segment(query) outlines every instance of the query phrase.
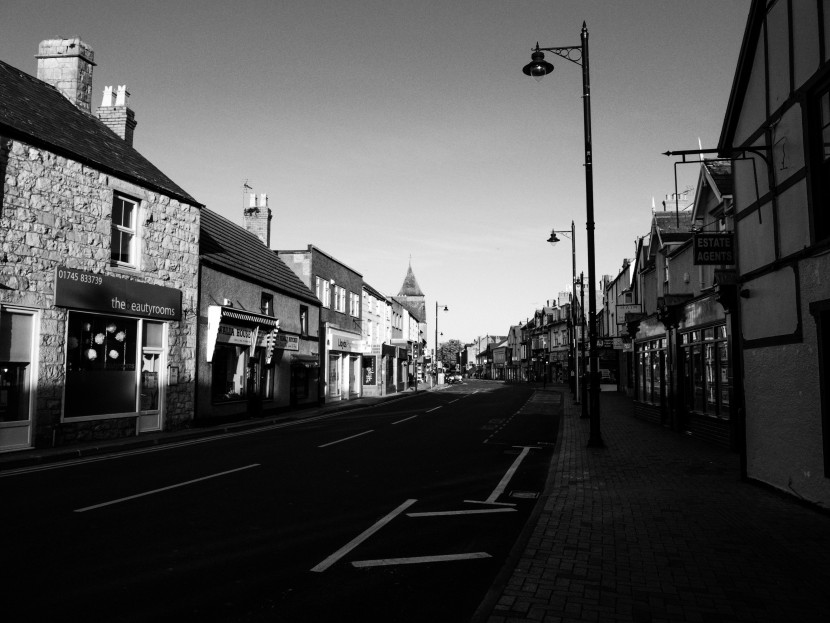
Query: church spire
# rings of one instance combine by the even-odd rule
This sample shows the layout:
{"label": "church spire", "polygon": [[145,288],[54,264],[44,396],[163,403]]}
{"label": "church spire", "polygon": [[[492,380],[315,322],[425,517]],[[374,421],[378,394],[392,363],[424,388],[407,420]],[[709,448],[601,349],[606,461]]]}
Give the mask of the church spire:
{"label": "church spire", "polygon": [[424,296],[412,270],[411,263],[411,258],[407,273],[398,295],[399,296],[420,297]]}

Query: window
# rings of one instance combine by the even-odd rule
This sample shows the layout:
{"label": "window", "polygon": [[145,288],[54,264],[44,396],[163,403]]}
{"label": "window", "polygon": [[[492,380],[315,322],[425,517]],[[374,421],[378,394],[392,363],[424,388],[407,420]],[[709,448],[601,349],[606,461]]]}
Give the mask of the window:
{"label": "window", "polygon": [[725,325],[684,333],[681,338],[681,355],[683,367],[683,387],[685,406],[688,411],[726,419],[730,418],[730,395],[729,360]]}
{"label": "window", "polygon": [[350,315],[354,317],[360,317],[360,300],[358,295],[354,293],[350,293]]}
{"label": "window", "polygon": [[309,325],[309,308],[304,305],[300,305],[300,333],[305,336],[308,335]]}
{"label": "window", "polygon": [[830,199],[830,88],[826,85],[813,102],[814,107],[813,114],[817,131],[812,133],[814,143],[812,161],[816,167],[812,174],[813,195],[811,204],[813,227],[814,243],[830,238],[830,209],[827,204]]}
{"label": "window", "polygon": [[335,304],[334,309],[339,312],[345,313],[345,289],[339,286],[334,285],[335,297]]}
{"label": "window", "polygon": [[115,264],[136,267],[137,263],[135,247],[136,235],[137,203],[120,195],[115,195],[113,202],[111,230],[111,261]]}
{"label": "window", "polygon": [[274,316],[273,303],[273,295],[266,293],[261,293],[261,312],[263,315]]}
{"label": "window", "polygon": [[0,422],[27,421],[30,417],[30,385],[32,338],[34,318],[31,314],[8,311],[4,309],[0,313]]}
{"label": "window", "polygon": [[102,415],[131,414],[137,412],[136,377],[139,321],[129,318],[69,312],[66,364],[67,369],[64,410],[64,418]]}
{"label": "window", "polygon": [[323,307],[330,308],[331,306],[331,288],[332,284],[327,280],[325,280],[318,276],[316,279],[316,293],[317,297],[321,302]]}

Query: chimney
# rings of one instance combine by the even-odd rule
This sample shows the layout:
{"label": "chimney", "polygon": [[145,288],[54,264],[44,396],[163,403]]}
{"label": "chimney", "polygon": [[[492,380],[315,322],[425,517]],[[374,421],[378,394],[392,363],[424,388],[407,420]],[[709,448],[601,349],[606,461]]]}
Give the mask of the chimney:
{"label": "chimney", "polygon": [[55,87],[77,107],[87,113],[91,113],[92,81],[92,76],[94,65],[94,53],[92,48],[78,37],[50,39],[40,42],[37,55],[38,63],[37,78]]}
{"label": "chimney", "polygon": [[134,130],[137,124],[134,113],[127,105],[130,93],[126,90],[126,85],[118,86],[114,105],[113,100],[112,85],[104,88],[102,104],[97,111],[98,118],[114,132],[132,146]]}
{"label": "chimney", "polygon": [[267,194],[262,193],[259,198],[259,204],[257,201],[257,195],[254,193],[250,193],[250,207],[244,208],[243,213],[244,226],[250,232],[254,234],[264,243],[266,247],[270,248],[270,225],[272,216],[270,208],[268,207]]}

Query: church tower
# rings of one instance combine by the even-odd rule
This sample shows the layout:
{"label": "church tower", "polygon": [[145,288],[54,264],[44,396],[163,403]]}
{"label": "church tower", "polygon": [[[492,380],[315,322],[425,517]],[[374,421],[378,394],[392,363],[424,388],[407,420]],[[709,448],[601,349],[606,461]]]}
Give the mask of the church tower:
{"label": "church tower", "polygon": [[405,279],[397,296],[393,298],[407,308],[411,314],[417,318],[420,323],[426,324],[426,309],[425,296],[422,291],[413,272],[410,261]]}

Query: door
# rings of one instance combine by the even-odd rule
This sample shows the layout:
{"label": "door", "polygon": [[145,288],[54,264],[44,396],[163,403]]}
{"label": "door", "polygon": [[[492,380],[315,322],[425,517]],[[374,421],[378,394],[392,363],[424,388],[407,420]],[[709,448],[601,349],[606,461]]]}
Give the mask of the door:
{"label": "door", "polygon": [[0,313],[0,451],[23,449],[31,446],[34,375],[33,347],[35,316],[32,312],[11,310],[5,307]]}
{"label": "door", "polygon": [[141,371],[139,378],[139,414],[137,426],[138,434],[162,430],[163,402],[166,384],[164,353],[164,332],[165,324],[160,322],[144,321],[142,325],[142,338]]}

